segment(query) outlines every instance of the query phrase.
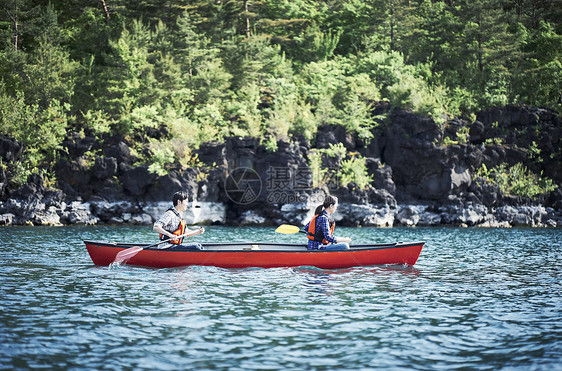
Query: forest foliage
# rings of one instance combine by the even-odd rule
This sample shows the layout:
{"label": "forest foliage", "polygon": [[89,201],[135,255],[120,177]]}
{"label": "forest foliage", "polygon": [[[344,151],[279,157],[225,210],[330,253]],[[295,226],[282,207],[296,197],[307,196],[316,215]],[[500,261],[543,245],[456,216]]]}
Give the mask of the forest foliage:
{"label": "forest foliage", "polygon": [[[378,122],[372,114],[373,102],[388,101],[393,108],[401,108],[433,117],[438,123],[451,116],[470,118],[473,113],[486,107],[516,103],[547,107],[562,112],[562,7],[559,0],[416,0],[173,0],[96,0],[4,0],[0,8],[0,132],[26,145],[21,163],[11,169],[14,181],[23,182],[31,172],[41,171],[48,177],[56,160],[64,155],[62,142],[68,130],[96,137],[101,142],[113,136],[125,137],[152,171],[162,175],[172,166],[190,167],[197,163],[193,152],[201,143],[231,136],[259,137],[267,148],[275,151],[278,141],[300,135],[312,140],[320,124],[342,125],[368,143]],[[349,175],[359,159],[348,159]],[[354,178],[369,182],[363,173]]]}

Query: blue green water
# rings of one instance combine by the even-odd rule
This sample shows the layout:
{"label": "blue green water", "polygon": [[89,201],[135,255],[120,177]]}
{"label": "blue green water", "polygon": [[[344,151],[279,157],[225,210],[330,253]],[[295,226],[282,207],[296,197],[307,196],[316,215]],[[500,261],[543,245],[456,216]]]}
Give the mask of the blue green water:
{"label": "blue green water", "polygon": [[[390,369],[401,370],[562,370],[562,229],[357,228],[337,228],[337,235],[351,235],[356,243],[426,240],[427,244],[415,267],[364,267],[341,270],[322,270],[310,267],[261,269],[227,269],[197,266],[169,269],[153,269],[125,266],[110,268],[93,266],[81,239],[127,242],[148,242],[156,240],[149,227],[0,227],[0,369],[132,369],[165,370],[189,369],[274,370]],[[208,227],[206,234],[195,239],[200,242],[233,241],[303,241],[303,235],[276,235],[271,228],[242,228]]]}

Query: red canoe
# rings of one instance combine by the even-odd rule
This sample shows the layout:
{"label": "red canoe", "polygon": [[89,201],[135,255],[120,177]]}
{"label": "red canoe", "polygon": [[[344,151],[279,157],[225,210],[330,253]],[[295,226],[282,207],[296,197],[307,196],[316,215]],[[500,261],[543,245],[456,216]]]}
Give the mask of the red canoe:
{"label": "red canoe", "polygon": [[[210,266],[230,268],[264,267],[262,268],[301,266],[313,266],[324,269],[334,269],[361,266],[384,265],[414,265],[419,257],[425,242],[400,242],[387,244],[353,245],[350,250],[341,251],[307,250],[304,244],[265,243],[202,243],[203,250],[190,250],[178,248],[168,249],[148,248],[140,252],[125,263],[132,265],[161,268],[195,265]],[[94,264],[105,266],[110,265],[120,251],[135,246],[149,246],[149,244],[141,244],[117,243],[94,241],[84,241],[91,258]]]}

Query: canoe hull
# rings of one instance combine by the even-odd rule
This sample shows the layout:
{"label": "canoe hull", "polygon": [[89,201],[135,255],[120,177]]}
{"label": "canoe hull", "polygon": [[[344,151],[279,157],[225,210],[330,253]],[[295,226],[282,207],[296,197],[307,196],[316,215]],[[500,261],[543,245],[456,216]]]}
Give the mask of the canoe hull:
{"label": "canoe hull", "polygon": [[[414,266],[424,246],[424,242],[411,242],[407,243],[362,245],[352,246],[352,250],[340,251],[328,251],[322,250],[308,251],[304,245],[286,244],[250,243],[230,244],[203,244],[204,250],[200,251],[185,251],[170,249],[149,249],[143,250],[126,262],[126,264],[159,268],[167,268],[192,265],[213,266],[227,268],[236,268],[259,267],[265,268],[303,266],[313,266],[324,269],[334,269],[361,266],[384,265],[407,265]],[[84,241],[93,263],[97,265],[107,266],[113,262],[117,253],[135,245],[129,244],[117,244],[105,242]]]}

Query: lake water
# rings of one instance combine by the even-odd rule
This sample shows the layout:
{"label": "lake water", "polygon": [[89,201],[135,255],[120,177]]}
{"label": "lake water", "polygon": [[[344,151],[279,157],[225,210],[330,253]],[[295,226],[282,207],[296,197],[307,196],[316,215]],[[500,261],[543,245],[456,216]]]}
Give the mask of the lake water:
{"label": "lake water", "polygon": [[[274,370],[388,369],[403,370],[562,370],[562,229],[356,228],[337,228],[336,235],[351,235],[356,243],[426,240],[426,245],[415,267],[390,266],[327,270],[313,268],[229,269],[196,266],[170,269],[153,269],[125,266],[109,268],[93,266],[81,239],[127,242],[155,242],[151,227],[0,227],[0,369],[132,369],[163,370],[191,369]],[[194,238],[200,242],[233,241],[304,241],[302,235],[276,235],[273,228],[242,228],[208,227],[205,235]]]}

